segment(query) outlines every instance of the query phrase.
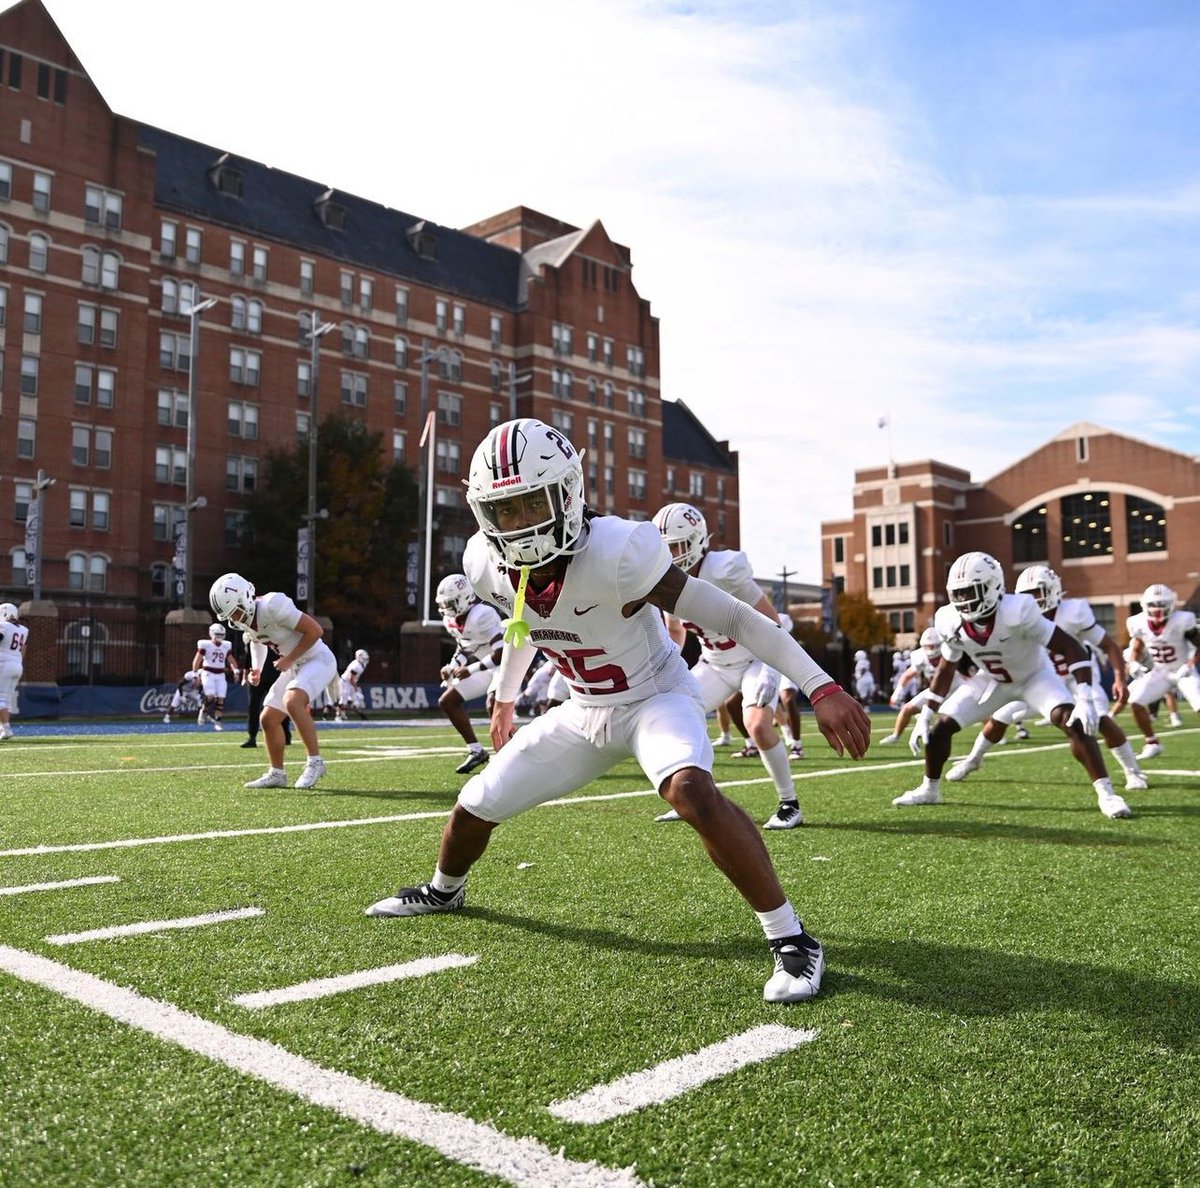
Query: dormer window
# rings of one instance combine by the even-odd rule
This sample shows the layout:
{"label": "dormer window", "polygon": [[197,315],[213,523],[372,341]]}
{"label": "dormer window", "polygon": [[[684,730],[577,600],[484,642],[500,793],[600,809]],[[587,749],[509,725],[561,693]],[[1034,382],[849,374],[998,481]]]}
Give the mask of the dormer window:
{"label": "dormer window", "polygon": [[215,162],[208,172],[209,179],[219,193],[239,198],[243,197],[243,176],[241,171],[229,163],[229,154],[225,153]]}
{"label": "dormer window", "polygon": [[437,234],[436,227],[423,219],[407,229],[406,236],[410,246],[419,258],[432,261],[437,259]]}
{"label": "dormer window", "polygon": [[335,230],[344,230],[345,226],[346,211],[344,206],[333,200],[333,191],[332,187],[321,194],[314,202],[314,209],[318,217],[327,228]]}

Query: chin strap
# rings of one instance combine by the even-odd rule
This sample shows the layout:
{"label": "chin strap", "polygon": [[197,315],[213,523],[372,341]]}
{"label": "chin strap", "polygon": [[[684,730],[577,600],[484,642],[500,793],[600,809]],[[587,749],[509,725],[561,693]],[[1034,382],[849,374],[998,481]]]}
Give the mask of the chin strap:
{"label": "chin strap", "polygon": [[502,623],[505,643],[519,649],[524,645],[531,630],[530,625],[523,620],[526,591],[530,570],[528,566],[522,566],[515,599],[513,616]]}

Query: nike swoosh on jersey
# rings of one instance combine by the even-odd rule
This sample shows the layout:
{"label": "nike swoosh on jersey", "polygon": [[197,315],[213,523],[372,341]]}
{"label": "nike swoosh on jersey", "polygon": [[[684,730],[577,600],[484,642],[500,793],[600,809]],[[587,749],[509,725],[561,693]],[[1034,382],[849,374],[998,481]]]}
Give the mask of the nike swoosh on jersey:
{"label": "nike swoosh on jersey", "polygon": [[577,617],[588,613],[592,610],[596,608],[599,604],[593,604],[585,608],[574,608],[574,613]]}

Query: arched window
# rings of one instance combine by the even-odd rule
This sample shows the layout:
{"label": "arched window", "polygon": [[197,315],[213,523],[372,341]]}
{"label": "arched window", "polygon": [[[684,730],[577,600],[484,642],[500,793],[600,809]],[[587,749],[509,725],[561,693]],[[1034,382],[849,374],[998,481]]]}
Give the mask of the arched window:
{"label": "arched window", "polygon": [[49,238],[43,235],[35,233],[29,236],[29,267],[31,271],[44,273],[48,270]]}
{"label": "arched window", "polygon": [[1012,524],[1012,547],[1014,564],[1024,565],[1036,562],[1043,562],[1049,560],[1047,530],[1047,505],[1041,505],[1023,512]]}
{"label": "arched window", "polygon": [[1165,552],[1167,548],[1166,511],[1161,505],[1135,495],[1126,495],[1126,523],[1128,550],[1130,554],[1141,553]]}
{"label": "arched window", "polygon": [[1064,559],[1112,555],[1111,501],[1108,491],[1089,491],[1065,495],[1061,501],[1061,525]]}
{"label": "arched window", "polygon": [[97,247],[86,246],[82,249],[81,256],[82,267],[81,277],[84,284],[93,285],[99,285],[101,274],[101,252]]}

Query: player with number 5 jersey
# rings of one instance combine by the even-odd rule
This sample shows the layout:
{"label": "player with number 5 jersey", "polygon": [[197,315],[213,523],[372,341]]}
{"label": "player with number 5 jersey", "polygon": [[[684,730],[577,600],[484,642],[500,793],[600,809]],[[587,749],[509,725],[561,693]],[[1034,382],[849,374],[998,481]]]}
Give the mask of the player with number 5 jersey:
{"label": "player with number 5 jersey", "polygon": [[[588,784],[625,758],[634,757],[659,793],[699,835],[709,855],[759,917],[775,966],[762,992],[768,1001],[799,1001],[817,994],[824,968],[822,945],[805,930],[779,882],[759,833],[746,813],[721,794],[711,776],[713,756],[698,687],[666,632],[661,610],[744,644],[773,668],[789,674],[808,694],[822,732],[836,751],[860,758],[870,741],[866,714],[790,637],[753,607],[677,569],[655,524],[586,513],[581,457],[561,432],[537,420],[522,419],[497,426],[474,452],[466,495],[481,530],[466,545],[464,572],[479,597],[509,612],[490,729],[496,758],[464,786],[442,836],[437,864],[429,883],[405,887],[367,909],[369,915],[402,917],[455,910],[464,904],[467,878],[499,822]],[[553,659],[570,686],[570,699],[515,732],[514,703],[538,648]]]}

